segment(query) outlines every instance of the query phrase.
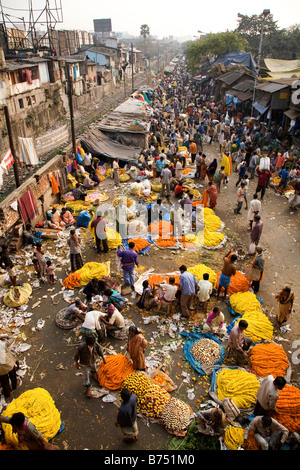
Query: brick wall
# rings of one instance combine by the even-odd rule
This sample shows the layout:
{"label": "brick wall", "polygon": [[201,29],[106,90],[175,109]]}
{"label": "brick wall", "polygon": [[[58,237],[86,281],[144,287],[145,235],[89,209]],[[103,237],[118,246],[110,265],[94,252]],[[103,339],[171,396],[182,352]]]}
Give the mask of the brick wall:
{"label": "brick wall", "polygon": [[60,202],[59,201],[60,194],[56,195],[52,195],[52,189],[48,174],[62,168],[67,165],[71,161],[68,156],[70,149],[67,149],[65,155],[58,155],[53,158],[20,186],[20,187],[16,189],[0,203],[0,238],[4,241],[8,242],[15,225],[22,223],[18,210],[15,210],[10,206],[29,190],[31,190],[34,196],[38,209],[39,214],[32,222],[32,226],[39,222],[45,220],[45,214],[52,204]]}

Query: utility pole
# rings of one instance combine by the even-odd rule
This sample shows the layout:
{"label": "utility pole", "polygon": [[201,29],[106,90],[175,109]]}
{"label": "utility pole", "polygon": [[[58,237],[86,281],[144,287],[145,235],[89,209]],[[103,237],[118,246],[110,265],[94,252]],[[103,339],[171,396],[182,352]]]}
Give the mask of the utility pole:
{"label": "utility pole", "polygon": [[125,99],[126,97],[126,69],[128,65],[128,62],[127,62],[120,68],[122,68],[124,75],[124,89]]}
{"label": "utility pole", "polygon": [[14,173],[15,177],[16,187],[20,187],[20,183],[19,174],[17,161],[15,148],[13,140],[11,125],[10,119],[9,112],[7,105],[4,105],[4,109],[6,122],[6,126],[7,128],[11,152],[14,159],[13,167],[14,169]]}
{"label": "utility pole", "polygon": [[263,17],[261,25],[261,30],[259,46],[257,61],[257,65],[256,69],[254,86],[253,93],[252,102],[251,117],[253,117],[253,105],[255,101],[257,82],[258,84],[258,78],[260,69],[260,65],[262,52],[262,47],[264,31],[265,22],[267,17],[270,13],[270,10],[264,10],[263,13]]}
{"label": "utility pole", "polygon": [[72,77],[70,76],[69,67],[67,63],[66,65],[66,74],[68,86],[68,98],[69,102],[70,118],[71,131],[72,141],[72,148],[74,156],[76,156],[76,137],[75,133],[74,116],[73,102],[72,95]]}
{"label": "utility pole", "polygon": [[131,55],[132,71],[132,94],[134,91],[134,62],[133,47],[133,43],[131,43]]}

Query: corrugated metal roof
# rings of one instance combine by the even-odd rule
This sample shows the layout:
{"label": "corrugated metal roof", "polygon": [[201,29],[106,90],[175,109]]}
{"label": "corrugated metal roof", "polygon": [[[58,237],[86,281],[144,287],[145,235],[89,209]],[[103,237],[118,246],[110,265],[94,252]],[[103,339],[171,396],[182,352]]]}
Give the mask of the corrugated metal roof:
{"label": "corrugated metal roof", "polygon": [[219,80],[227,84],[228,85],[230,85],[240,78],[244,75],[248,75],[246,72],[241,70],[236,70],[238,71],[234,71],[228,72],[224,74],[217,78],[217,80]]}
{"label": "corrugated metal roof", "polygon": [[38,67],[38,63],[23,62],[15,61],[6,61],[6,68],[10,71],[14,71],[23,69],[28,68]]}
{"label": "corrugated metal roof", "polygon": [[233,86],[233,89],[240,92],[245,92],[252,91],[254,87],[254,80],[245,80]]}
{"label": "corrugated metal roof", "polygon": [[288,87],[289,86],[285,84],[273,83],[268,82],[268,83],[259,84],[257,87],[257,89],[261,90],[268,93],[274,93],[280,90]]}
{"label": "corrugated metal roof", "polygon": [[248,100],[252,98],[253,96],[253,92],[249,91],[245,92],[241,92],[236,90],[234,88],[230,90],[229,89],[228,93],[236,97],[241,101],[243,102]]}

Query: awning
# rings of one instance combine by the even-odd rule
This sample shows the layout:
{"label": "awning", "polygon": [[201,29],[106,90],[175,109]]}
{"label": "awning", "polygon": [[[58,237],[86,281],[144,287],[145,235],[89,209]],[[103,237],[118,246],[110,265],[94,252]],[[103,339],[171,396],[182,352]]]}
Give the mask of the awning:
{"label": "awning", "polygon": [[93,128],[84,133],[80,138],[81,144],[84,149],[97,157],[106,157],[112,159],[119,158],[120,161],[129,162],[136,162],[141,154],[142,148],[130,146],[125,145],[113,140],[104,134],[97,128]]}
{"label": "awning", "polygon": [[300,110],[297,110],[291,109],[284,112],[284,113],[288,118],[292,120],[296,119],[300,117]]}
{"label": "awning", "polygon": [[261,114],[263,114],[268,110],[269,106],[265,107],[260,104],[261,103],[255,102],[251,104],[253,105],[252,106]]}
{"label": "awning", "polygon": [[253,97],[253,92],[247,91],[249,92],[243,92],[237,91],[233,89],[232,89],[228,91],[228,94],[235,96],[241,102],[247,101]]}

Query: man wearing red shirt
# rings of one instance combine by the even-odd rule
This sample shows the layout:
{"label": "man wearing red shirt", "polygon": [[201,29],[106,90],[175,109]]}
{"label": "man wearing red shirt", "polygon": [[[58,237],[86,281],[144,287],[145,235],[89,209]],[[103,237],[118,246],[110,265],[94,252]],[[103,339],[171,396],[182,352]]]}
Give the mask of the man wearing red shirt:
{"label": "man wearing red shirt", "polygon": [[184,192],[184,187],[182,186],[182,182],[180,181],[178,185],[175,188],[174,193],[175,197],[180,198],[182,197],[185,191]]}
{"label": "man wearing red shirt", "polygon": [[265,193],[268,180],[272,175],[272,174],[270,171],[266,170],[259,170],[257,167],[256,172],[258,176],[258,182],[257,184],[256,193],[261,192],[261,199],[262,201]]}

